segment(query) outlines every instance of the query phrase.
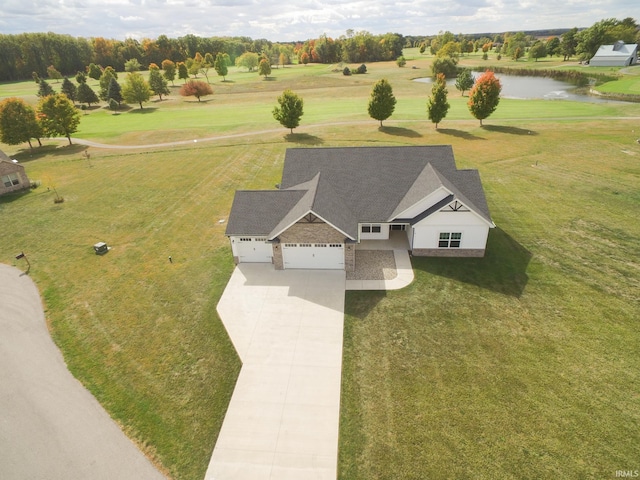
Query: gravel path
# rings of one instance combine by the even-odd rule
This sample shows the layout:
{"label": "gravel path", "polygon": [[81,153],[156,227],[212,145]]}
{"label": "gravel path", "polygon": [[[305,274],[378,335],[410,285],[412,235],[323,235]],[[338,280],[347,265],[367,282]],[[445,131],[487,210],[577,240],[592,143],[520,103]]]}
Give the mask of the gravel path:
{"label": "gravel path", "polygon": [[347,280],[391,280],[397,277],[395,258],[392,250],[356,250],[355,255],[356,270],[353,272],[347,272],[346,277]]}

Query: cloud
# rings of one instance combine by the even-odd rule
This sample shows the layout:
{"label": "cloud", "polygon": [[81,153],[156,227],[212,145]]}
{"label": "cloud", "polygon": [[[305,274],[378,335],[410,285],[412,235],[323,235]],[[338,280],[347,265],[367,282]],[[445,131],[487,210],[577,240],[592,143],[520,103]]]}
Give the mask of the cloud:
{"label": "cloud", "polygon": [[382,0],[359,0],[348,2],[341,0],[291,0],[285,4],[278,0],[3,0],[1,24],[4,33],[43,32],[49,31],[87,37],[99,36],[122,39],[132,34],[131,26],[135,25],[135,36],[154,38],[162,34],[172,37],[193,33],[204,36],[245,36],[280,41],[303,40],[325,34],[335,37],[345,34],[346,30],[367,30],[374,34],[392,32],[408,35],[430,35],[446,30],[458,33],[498,32],[555,28],[587,27],[604,18],[625,18],[637,9],[637,0],[569,0],[560,3],[552,0],[453,0],[449,2],[434,2],[427,0],[400,0],[396,3]]}

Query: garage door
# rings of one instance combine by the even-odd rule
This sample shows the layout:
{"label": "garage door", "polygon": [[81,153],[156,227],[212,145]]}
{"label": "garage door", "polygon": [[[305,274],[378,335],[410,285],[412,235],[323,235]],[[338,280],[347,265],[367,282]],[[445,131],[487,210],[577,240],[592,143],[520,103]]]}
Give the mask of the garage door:
{"label": "garage door", "polygon": [[267,239],[263,237],[243,237],[236,239],[235,243],[236,249],[239,259],[239,263],[271,263],[273,254],[272,245],[266,242]]}
{"label": "garage door", "polygon": [[344,248],[343,244],[319,244],[301,243],[297,244],[287,243],[283,246],[284,269],[344,269]]}

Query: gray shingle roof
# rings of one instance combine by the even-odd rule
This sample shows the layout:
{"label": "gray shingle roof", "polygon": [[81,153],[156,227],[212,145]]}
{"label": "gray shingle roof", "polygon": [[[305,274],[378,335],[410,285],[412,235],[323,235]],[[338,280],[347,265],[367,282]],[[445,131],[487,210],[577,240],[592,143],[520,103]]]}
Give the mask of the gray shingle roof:
{"label": "gray shingle roof", "polygon": [[388,222],[414,204],[440,187],[448,189],[458,199],[490,223],[491,219],[478,170],[457,170],[451,146],[403,146],[397,147],[299,148],[288,149],[286,153],[280,190],[255,192],[241,191],[236,193],[227,229],[226,235],[266,235],[274,237],[308,212],[313,212],[353,238],[357,238],[358,222]]}

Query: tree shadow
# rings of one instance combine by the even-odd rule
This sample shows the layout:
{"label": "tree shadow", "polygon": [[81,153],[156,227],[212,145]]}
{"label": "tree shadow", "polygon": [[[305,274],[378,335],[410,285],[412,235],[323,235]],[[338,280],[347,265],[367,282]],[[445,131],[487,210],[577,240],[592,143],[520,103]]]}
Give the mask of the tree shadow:
{"label": "tree shadow", "polygon": [[420,133],[413,130],[401,127],[380,126],[378,129],[380,132],[395,136],[401,136],[411,138],[419,138],[423,136]]}
{"label": "tree shadow", "polygon": [[277,79],[277,77],[273,76],[269,76],[265,78],[262,79],[265,81],[276,81]]}
{"label": "tree shadow", "polygon": [[474,135],[468,132],[456,129],[444,129],[440,128],[436,132],[443,134],[448,135],[467,140],[486,140],[485,138]]}
{"label": "tree shadow", "polygon": [[308,145],[320,145],[324,143],[324,140],[320,137],[306,133],[290,133],[285,136],[285,141],[293,143]]}
{"label": "tree shadow", "polygon": [[519,128],[519,127],[508,126],[494,125],[484,125],[480,128],[482,128],[489,131],[501,133],[505,133],[515,135],[538,135],[538,133],[532,130]]}
{"label": "tree shadow", "polygon": [[384,290],[362,291],[364,290],[348,290],[346,293],[346,299],[344,307],[345,316],[350,316],[360,320],[365,319],[377,305],[381,301],[387,296],[387,292]]}
{"label": "tree shadow", "polygon": [[157,107],[147,107],[131,109],[128,113],[131,114],[147,114],[154,113],[157,109]]}
{"label": "tree shadow", "polygon": [[81,153],[88,149],[89,147],[85,145],[74,144],[70,145],[68,143],[61,145],[44,145],[36,147],[32,149],[23,149],[14,155],[12,156],[21,163],[25,163],[31,161],[36,160],[48,155],[65,155]]}
{"label": "tree shadow", "polygon": [[526,272],[532,256],[530,252],[503,230],[497,227],[490,231],[484,258],[458,258],[422,257],[412,257],[412,264],[415,269],[474,285],[494,292],[520,298],[528,282],[528,276]]}

